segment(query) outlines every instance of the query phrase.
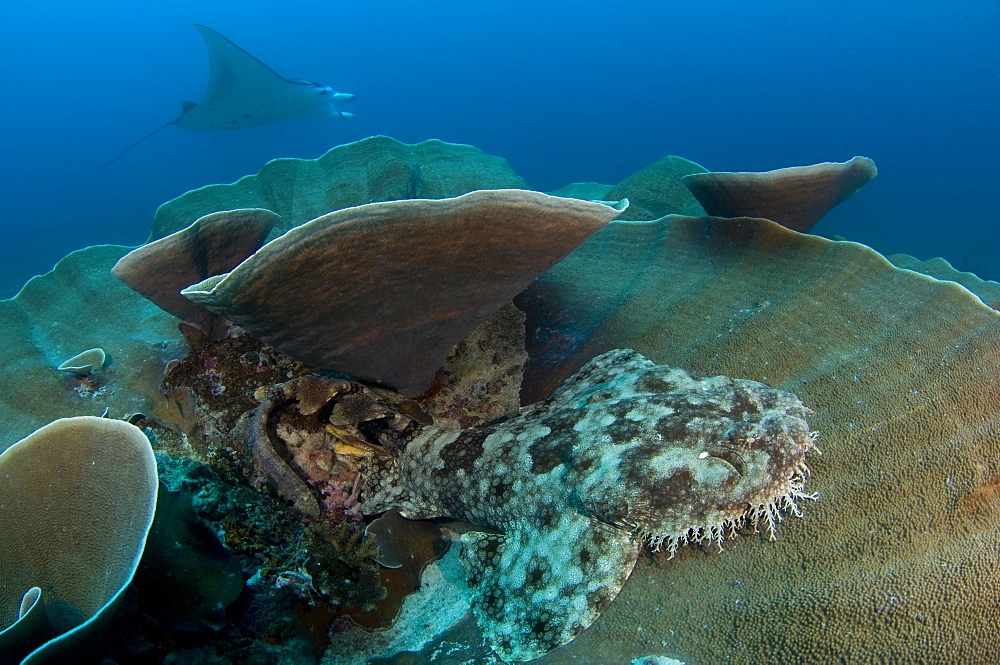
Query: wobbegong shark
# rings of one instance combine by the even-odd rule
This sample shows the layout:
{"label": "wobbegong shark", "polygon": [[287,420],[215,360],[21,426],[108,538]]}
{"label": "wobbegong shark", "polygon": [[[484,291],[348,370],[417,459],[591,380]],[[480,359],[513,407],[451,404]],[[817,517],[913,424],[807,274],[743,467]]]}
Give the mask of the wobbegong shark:
{"label": "wobbegong shark", "polygon": [[394,507],[408,518],[451,517],[475,526],[461,536],[461,561],[465,568],[473,613],[490,647],[504,661],[530,661],[568,642],[592,624],[617,595],[632,572],[643,545],[673,553],[686,543],[717,544],[746,528],[762,528],[771,538],[784,510],[801,517],[795,500],[816,497],[803,492],[808,470],[805,459],[817,437],[805,420],[811,413],[796,396],[753,381],[716,377],[698,380],[679,369],[658,365],[632,350],[614,350],[592,359],[547,399],[493,423],[466,430],[442,429],[395,410],[359,423],[358,428],[388,451],[388,456],[365,456],[360,469],[360,507],[365,514],[377,514]]}
{"label": "wobbegong shark", "polygon": [[207,87],[200,102],[184,101],[180,115],[137,140],[101,167],[110,165],[136,146],[158,132],[170,126],[193,131],[211,131],[245,129],[284,119],[311,117],[347,118],[353,114],[339,110],[335,103],[354,100],[356,95],[337,91],[326,85],[310,81],[284,78],[258,59],[216,31],[203,25],[194,24],[206,43],[209,63],[209,78]]}

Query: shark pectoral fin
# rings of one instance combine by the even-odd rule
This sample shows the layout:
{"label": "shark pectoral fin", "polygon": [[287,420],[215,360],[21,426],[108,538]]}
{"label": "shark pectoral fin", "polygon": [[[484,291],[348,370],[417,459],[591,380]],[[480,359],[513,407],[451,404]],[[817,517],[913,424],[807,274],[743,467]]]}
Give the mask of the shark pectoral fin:
{"label": "shark pectoral fin", "polygon": [[469,532],[462,536],[463,547],[461,557],[469,582],[472,608],[481,629],[499,656],[506,661],[532,660],[570,641],[592,624],[617,595],[631,573],[638,556],[639,544],[631,539],[629,533],[571,512],[565,512],[554,527],[537,530],[534,525],[524,524],[504,535]]}

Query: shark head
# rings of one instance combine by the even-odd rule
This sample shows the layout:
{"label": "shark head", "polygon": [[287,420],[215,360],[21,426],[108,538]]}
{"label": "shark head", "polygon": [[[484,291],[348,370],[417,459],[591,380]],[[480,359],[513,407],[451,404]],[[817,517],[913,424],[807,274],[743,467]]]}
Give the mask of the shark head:
{"label": "shark head", "polygon": [[672,555],[682,544],[710,540],[721,546],[723,539],[744,527],[764,527],[771,539],[783,509],[798,515],[797,498],[814,498],[802,491],[809,472],[804,456],[814,448],[815,433],[810,431],[805,417],[811,413],[795,396],[756,382],[717,377],[696,381],[680,370],[667,370],[653,365],[637,371],[611,395],[606,389],[588,397],[587,420],[596,416],[604,422],[599,430],[613,445],[586,448],[568,477],[581,510],[603,521],[629,530],[656,549],[665,548]]}

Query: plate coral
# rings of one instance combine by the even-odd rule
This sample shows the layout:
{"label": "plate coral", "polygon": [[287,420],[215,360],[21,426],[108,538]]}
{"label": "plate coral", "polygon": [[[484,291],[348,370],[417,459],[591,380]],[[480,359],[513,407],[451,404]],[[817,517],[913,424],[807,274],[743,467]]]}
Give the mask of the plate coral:
{"label": "plate coral", "polygon": [[[882,256],[864,245],[803,234],[739,209],[707,217],[683,180],[712,176],[696,164],[671,156],[616,186],[577,182],[557,192],[605,203],[560,203],[563,209],[598,210],[608,216],[515,287],[472,316],[416,375],[366,374],[358,365],[327,367],[249,324],[243,330],[234,309],[216,312],[238,325],[201,340],[180,333],[177,319],[118,282],[109,271],[130,248],[104,246],[81,249],[0,305],[5,336],[0,403],[3,448],[58,417],[103,414],[142,426],[167,469],[184,461],[196,508],[244,568],[244,598],[228,609],[215,655],[236,662],[253,654],[291,654],[308,662],[342,662],[345,643],[362,659],[396,657],[392,639],[369,639],[350,617],[402,605],[397,621],[426,622],[415,607],[434,607],[421,592],[455,587],[453,551],[424,573],[437,582],[403,600],[415,587],[394,585],[362,528],[376,513],[395,505],[411,518],[440,515],[466,522],[443,524],[463,553],[472,616],[406,644],[416,660],[533,659],[540,663],[621,662],[661,654],[687,662],[989,662],[1000,647],[998,492],[1000,469],[1000,314],[993,307],[999,287],[936,262]],[[277,214],[270,238],[350,206],[435,207],[475,190],[527,188],[502,160],[472,148],[432,141],[412,146],[378,137],[336,148],[317,160],[278,160],[234,184],[205,187],[160,206],[150,238],[156,241],[220,210],[265,209]],[[635,369],[670,366],[706,379],[686,379],[730,406],[690,415],[647,450],[650,456],[684,440],[677,458],[693,470],[688,493],[648,491],[653,477],[612,484],[643,448],[627,442],[614,458],[607,451],[692,406],[653,398],[670,391],[621,392],[609,357]],[[407,319],[424,300],[370,287],[387,265],[373,272],[338,274],[344,293],[366,293],[350,307],[379,309],[381,319]],[[777,423],[762,440],[795,442],[787,449],[715,446],[721,434],[752,432],[766,422]],[[102,370],[78,377],[55,368],[80,350],[101,347],[108,354]],[[770,542],[770,527],[805,490],[818,496]],[[781,407],[771,421],[749,407],[734,408],[741,390],[758,402],[769,394]],[[450,300],[457,317],[469,315],[460,287],[471,271],[462,268]],[[681,489],[663,459],[655,486]],[[514,234],[504,241],[534,248],[551,238]],[[448,255],[430,281],[442,286],[455,257]],[[739,487],[753,477],[771,492],[762,498]],[[334,345],[340,329],[334,325],[310,346]],[[371,352],[368,358],[400,366],[407,357]],[[322,288],[296,306],[325,307]],[[808,488],[802,456],[813,446],[812,430],[822,433],[809,457]],[[248,513],[241,523],[224,514],[236,504]],[[129,647],[116,643],[109,653],[125,663]],[[689,500],[703,490],[711,500],[695,510]],[[207,275],[206,294],[229,278]],[[611,204],[625,196],[633,203],[621,215]],[[741,536],[718,543],[729,523]],[[822,211],[838,198],[818,193]],[[151,648],[167,648],[141,629]],[[323,256],[336,275],[337,256]],[[274,458],[260,462],[265,442]]]}

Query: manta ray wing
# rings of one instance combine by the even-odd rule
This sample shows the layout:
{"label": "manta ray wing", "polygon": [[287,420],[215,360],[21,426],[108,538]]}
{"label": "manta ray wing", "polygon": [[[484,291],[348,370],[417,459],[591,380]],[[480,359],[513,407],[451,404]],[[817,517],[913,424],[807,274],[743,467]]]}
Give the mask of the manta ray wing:
{"label": "manta ray wing", "polygon": [[279,75],[255,57],[216,31],[202,25],[194,24],[207,44],[209,61],[209,79],[207,88],[201,101],[187,109],[174,123],[179,128],[198,131],[227,130],[248,128],[283,119],[306,117],[341,117],[345,116],[332,103],[350,99],[354,96],[336,92],[329,87],[308,81],[290,80]]}

